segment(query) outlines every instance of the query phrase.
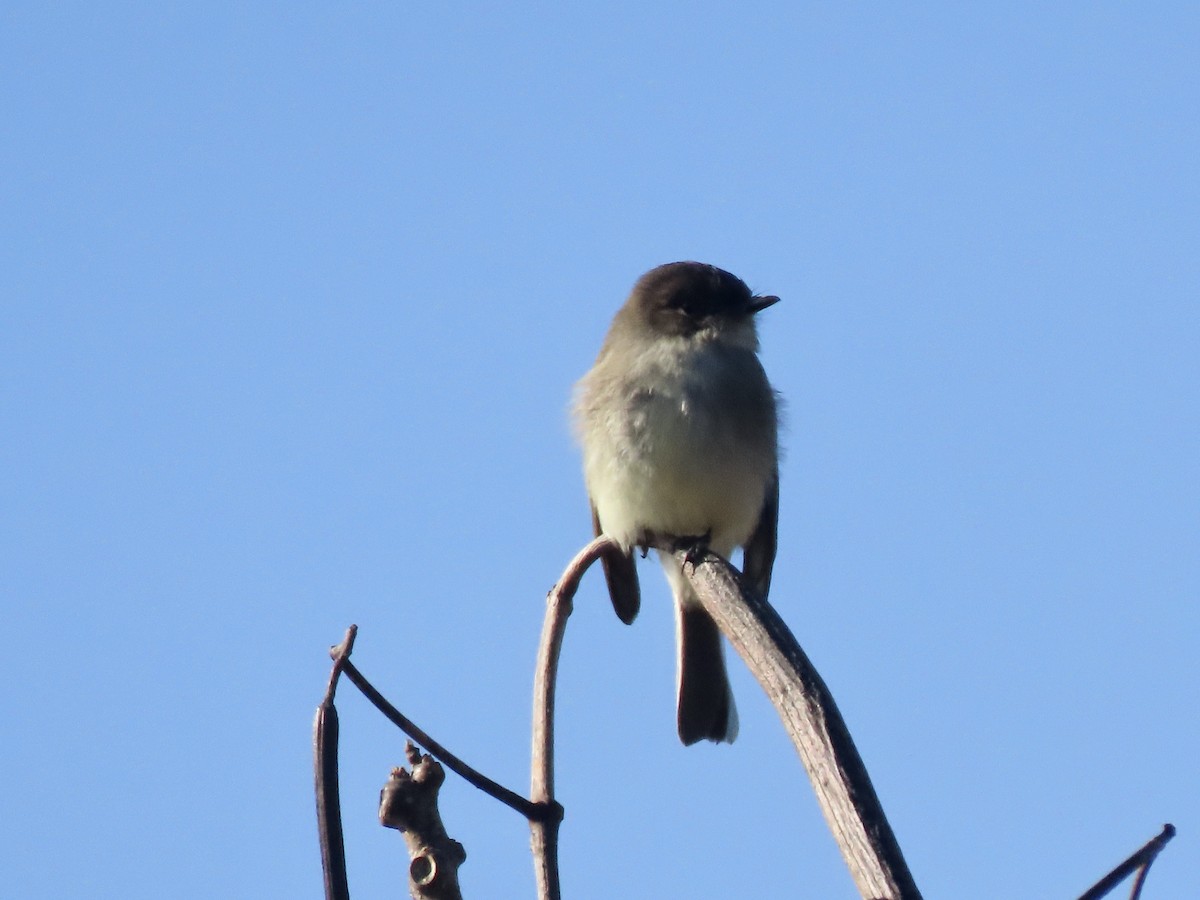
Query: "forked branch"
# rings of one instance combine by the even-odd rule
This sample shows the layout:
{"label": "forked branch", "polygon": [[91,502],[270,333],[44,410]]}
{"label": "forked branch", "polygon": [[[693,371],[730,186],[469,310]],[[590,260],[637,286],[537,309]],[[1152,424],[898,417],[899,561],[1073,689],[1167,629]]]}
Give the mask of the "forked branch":
{"label": "forked branch", "polygon": [[[740,574],[726,561],[711,552],[677,550],[677,540],[663,536],[651,544],[662,553],[675,553],[701,602],[747,664],[775,706],[809,774],[822,809],[862,896],[882,900],[921,900],[917,890],[855,746],[827,688],[777,613],[742,585]],[[554,685],[565,626],[580,579],[587,568],[604,554],[622,552],[608,537],[598,537],[578,554],[550,594],[535,679],[533,801],[553,804],[553,735]],[[531,823],[540,900],[559,900],[559,882],[556,856],[558,821]]]}

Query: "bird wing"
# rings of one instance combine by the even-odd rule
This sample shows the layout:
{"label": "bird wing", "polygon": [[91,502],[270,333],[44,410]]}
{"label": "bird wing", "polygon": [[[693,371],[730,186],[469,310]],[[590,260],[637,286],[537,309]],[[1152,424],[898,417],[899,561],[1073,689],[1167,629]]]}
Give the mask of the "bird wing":
{"label": "bird wing", "polygon": [[777,466],[767,490],[763,507],[755,530],[744,546],[743,575],[764,601],[768,595],[777,548],[778,540],[779,474]]}
{"label": "bird wing", "polygon": [[[622,555],[606,554],[601,558],[611,600],[615,611],[619,619],[626,624],[631,624],[639,612],[640,606],[640,591],[635,560],[631,550]],[[594,503],[591,508],[594,534],[599,537],[603,531]]]}

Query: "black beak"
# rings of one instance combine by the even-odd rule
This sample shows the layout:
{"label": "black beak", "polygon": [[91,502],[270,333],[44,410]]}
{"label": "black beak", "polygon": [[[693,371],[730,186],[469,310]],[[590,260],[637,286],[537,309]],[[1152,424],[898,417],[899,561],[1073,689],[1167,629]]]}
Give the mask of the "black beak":
{"label": "black beak", "polygon": [[747,305],[746,309],[749,314],[756,314],[779,302],[780,297],[772,295],[765,296],[756,296],[752,297]]}

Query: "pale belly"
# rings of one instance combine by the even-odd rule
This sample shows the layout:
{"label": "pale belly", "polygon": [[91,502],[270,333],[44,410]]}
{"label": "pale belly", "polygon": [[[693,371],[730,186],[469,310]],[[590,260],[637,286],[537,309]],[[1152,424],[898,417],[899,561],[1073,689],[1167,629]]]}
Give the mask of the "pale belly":
{"label": "pale belly", "polygon": [[604,531],[627,545],[635,542],[642,531],[649,530],[665,535],[694,536],[709,534],[712,548],[726,557],[745,542],[755,529],[774,470],[774,435],[752,434],[738,428],[739,416],[697,414],[696,403],[681,395],[644,398],[633,411],[616,412],[609,417],[610,434],[619,435],[620,453],[606,453],[604,447],[585,449],[586,479]]}

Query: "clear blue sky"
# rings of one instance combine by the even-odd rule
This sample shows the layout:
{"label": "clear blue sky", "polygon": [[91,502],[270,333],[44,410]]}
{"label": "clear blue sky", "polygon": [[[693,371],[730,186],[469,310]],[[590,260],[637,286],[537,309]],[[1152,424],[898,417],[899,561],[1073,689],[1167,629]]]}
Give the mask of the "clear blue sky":
{"label": "clear blue sky", "polygon": [[[357,662],[404,710],[493,777],[526,790],[532,665],[546,592],[590,528],[566,407],[633,279],[654,264],[688,257],[718,264],[785,300],[762,318],[764,365],[789,404],[775,601],[836,695],[926,897],[1074,897],[1169,820],[1181,830],[1150,876],[1147,898],[1191,897],[1200,873],[1200,562],[1200,14],[1194,4],[107,4],[7,3],[0,13],[0,294],[0,584],[5,620],[2,871],[11,897],[303,898],[321,891],[311,792],[310,726],[328,670],[326,648],[359,623]],[[735,746],[683,749],[674,738],[671,615],[661,575],[644,565],[645,609],[632,629],[618,624],[592,576],[569,626],[560,691],[564,879],[569,898],[856,896],[797,759],[757,684],[733,666],[743,731]],[[399,735],[343,687],[343,794],[354,897],[396,897],[406,865],[399,836],[375,824],[377,791],[403,752]],[[453,780],[445,790],[445,820],[471,854],[462,872],[469,897],[531,897],[527,828],[516,816]]]}

